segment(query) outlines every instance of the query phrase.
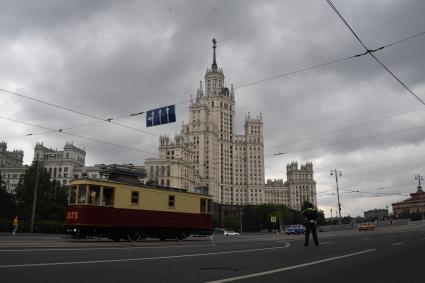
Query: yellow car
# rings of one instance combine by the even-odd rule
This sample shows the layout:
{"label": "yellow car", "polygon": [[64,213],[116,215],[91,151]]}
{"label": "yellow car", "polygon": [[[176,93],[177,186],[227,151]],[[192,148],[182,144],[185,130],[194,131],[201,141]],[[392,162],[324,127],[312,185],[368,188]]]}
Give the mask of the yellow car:
{"label": "yellow car", "polygon": [[364,230],[365,231],[371,230],[371,231],[375,229],[376,228],[376,224],[372,223],[363,223],[358,225],[358,230],[360,231]]}

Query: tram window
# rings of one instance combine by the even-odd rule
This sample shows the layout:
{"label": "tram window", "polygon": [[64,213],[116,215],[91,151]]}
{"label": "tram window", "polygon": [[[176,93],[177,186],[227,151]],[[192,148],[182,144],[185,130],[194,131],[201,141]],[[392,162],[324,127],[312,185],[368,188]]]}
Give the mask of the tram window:
{"label": "tram window", "polygon": [[133,205],[137,205],[139,202],[139,192],[137,191],[132,191],[131,194],[131,204]]}
{"label": "tram window", "polygon": [[76,204],[77,196],[77,185],[76,187],[75,185],[70,187],[69,204],[72,205],[72,204]]}
{"label": "tram window", "polygon": [[168,202],[168,206],[174,208],[175,206],[175,196],[173,195],[169,195]]}
{"label": "tram window", "polygon": [[100,186],[90,185],[89,184],[88,195],[88,204],[95,205],[100,205]]}
{"label": "tram window", "polygon": [[207,207],[206,208],[207,204],[206,199],[202,198],[200,200],[200,212],[202,213],[206,213]]}
{"label": "tram window", "polygon": [[114,204],[114,188],[108,187],[104,187],[103,190],[103,200],[102,202],[103,206],[113,206]]}
{"label": "tram window", "polygon": [[87,191],[86,187],[88,186],[85,185],[79,185],[78,194],[78,204],[86,204],[86,195]]}
{"label": "tram window", "polygon": [[208,199],[208,211],[207,209],[208,213],[207,211],[208,214],[212,214],[212,204],[213,206],[212,201],[211,199]]}

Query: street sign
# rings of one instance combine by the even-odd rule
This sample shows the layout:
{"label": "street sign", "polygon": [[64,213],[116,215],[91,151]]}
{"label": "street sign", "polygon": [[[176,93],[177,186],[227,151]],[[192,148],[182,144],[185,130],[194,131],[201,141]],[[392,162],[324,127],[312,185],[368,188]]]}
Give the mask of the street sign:
{"label": "street sign", "polygon": [[175,105],[172,105],[148,111],[146,113],[146,127],[150,127],[169,123],[176,122],[175,107]]}
{"label": "street sign", "polygon": [[276,216],[271,216],[271,222],[274,223],[276,222]]}

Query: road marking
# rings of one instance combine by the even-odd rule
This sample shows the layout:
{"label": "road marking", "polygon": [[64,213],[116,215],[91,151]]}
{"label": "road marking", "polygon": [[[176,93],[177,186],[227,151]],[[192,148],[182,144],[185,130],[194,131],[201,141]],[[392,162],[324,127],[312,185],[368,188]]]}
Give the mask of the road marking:
{"label": "road marking", "polygon": [[323,242],[319,244],[321,245],[328,244],[332,243],[328,241],[329,242]]}
{"label": "road marking", "polygon": [[204,245],[190,245],[180,246],[182,245],[176,246],[137,246],[115,247],[105,247],[83,248],[51,248],[39,249],[41,248],[35,249],[0,249],[0,252],[23,252],[44,251],[76,251],[103,250],[111,250],[132,249],[146,249],[173,248],[178,248],[197,247],[214,246],[217,244],[213,243],[212,244]]}
{"label": "road marking", "polygon": [[391,244],[394,246],[405,244],[402,242],[400,242],[398,243]]}
{"label": "road marking", "polygon": [[288,242],[281,240],[277,240],[276,242],[280,244],[284,244],[284,248],[286,248],[290,246],[291,244]]}
{"label": "road marking", "polygon": [[377,249],[368,249],[370,250],[366,250],[354,253],[324,259],[298,265],[281,268],[258,273],[251,274],[240,276],[222,279],[219,280],[206,282],[207,283],[221,283],[234,281],[239,280],[256,277],[262,276],[285,271],[304,267],[308,266],[322,263],[336,260],[353,256],[375,251]]}
{"label": "road marking", "polygon": [[239,250],[220,252],[205,253],[195,254],[189,254],[169,256],[152,257],[136,258],[119,259],[111,260],[102,260],[86,261],[64,262],[43,263],[27,264],[5,265],[0,265],[0,269],[12,268],[29,267],[52,266],[68,265],[87,264],[105,263],[122,262],[142,261],[153,260],[169,259],[178,258],[184,258],[202,256],[220,255],[227,254],[236,254],[241,253],[263,251],[268,250],[283,249],[288,247],[291,245],[288,243],[284,246],[273,247],[267,248],[263,248],[243,250]]}

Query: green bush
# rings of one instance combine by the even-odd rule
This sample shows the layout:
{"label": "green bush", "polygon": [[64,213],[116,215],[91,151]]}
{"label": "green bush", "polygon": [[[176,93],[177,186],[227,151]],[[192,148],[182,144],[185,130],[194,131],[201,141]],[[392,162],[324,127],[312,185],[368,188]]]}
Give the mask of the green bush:
{"label": "green bush", "polygon": [[63,233],[64,229],[64,224],[63,222],[53,221],[49,221],[45,220],[43,221],[36,221],[34,224],[34,232],[37,233],[54,233],[58,234]]}
{"label": "green bush", "polygon": [[0,231],[3,232],[11,232],[13,228],[12,221],[13,220],[7,219],[0,219]]}

